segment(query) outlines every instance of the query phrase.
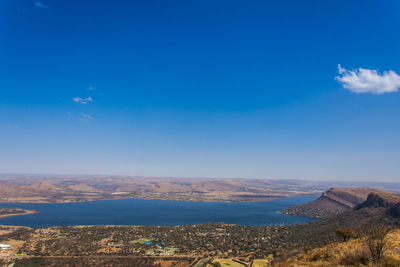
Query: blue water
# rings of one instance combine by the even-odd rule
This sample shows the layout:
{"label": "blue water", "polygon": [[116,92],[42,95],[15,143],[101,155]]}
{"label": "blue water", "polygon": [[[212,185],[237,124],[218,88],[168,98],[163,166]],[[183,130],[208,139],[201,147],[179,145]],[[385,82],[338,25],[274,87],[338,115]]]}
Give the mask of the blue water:
{"label": "blue water", "polygon": [[0,225],[11,225],[26,226],[36,228],[59,226],[86,225],[161,225],[165,226],[191,224],[198,224],[208,222],[221,222],[244,225],[272,225],[306,223],[314,219],[300,216],[282,214],[279,211],[290,206],[301,204],[314,200],[318,196],[297,196],[294,197],[263,202],[230,203],[220,202],[198,202],[155,200],[131,199],[114,200],[74,203],[0,203],[0,208],[19,208],[36,210],[40,213],[0,219]]}

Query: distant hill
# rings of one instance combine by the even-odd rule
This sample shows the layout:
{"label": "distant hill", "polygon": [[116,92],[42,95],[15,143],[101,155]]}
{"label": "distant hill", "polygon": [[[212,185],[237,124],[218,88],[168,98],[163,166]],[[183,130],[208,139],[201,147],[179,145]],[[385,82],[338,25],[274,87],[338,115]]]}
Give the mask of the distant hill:
{"label": "distant hill", "polygon": [[317,194],[324,191],[327,187],[311,184],[297,180],[276,180],[231,178],[233,179],[189,178],[169,178],[126,176],[94,176],[72,177],[0,177],[0,202],[11,202],[15,203],[30,202],[75,202],[131,198],[170,200],[199,201],[268,201],[274,199],[307,194]]}
{"label": "distant hill", "polygon": [[[76,202],[132,198],[187,201],[218,201],[229,202],[266,201],[298,195],[313,195],[320,194],[334,185],[329,186],[325,183],[290,180],[249,179],[241,178],[193,178],[163,177],[125,176],[25,176],[0,176],[0,203],[9,202],[13,203],[52,202]],[[332,214],[351,208],[365,200],[372,189],[365,189],[349,188],[344,190],[339,188],[333,188],[324,194],[318,201],[311,213],[300,212],[299,214],[322,218],[327,210]],[[388,184],[382,183],[380,188],[387,189],[400,192],[400,184]],[[319,207],[323,207],[323,213],[318,212]],[[299,212],[295,210],[290,212],[295,214]]]}
{"label": "distant hill", "polygon": [[283,211],[284,213],[288,214],[292,214],[313,217],[318,218],[322,218],[338,214],[344,211],[350,210],[367,200],[369,194],[373,193],[390,194],[380,190],[369,188],[341,188],[335,187],[325,192],[317,199],[309,203],[297,206],[291,207]]}

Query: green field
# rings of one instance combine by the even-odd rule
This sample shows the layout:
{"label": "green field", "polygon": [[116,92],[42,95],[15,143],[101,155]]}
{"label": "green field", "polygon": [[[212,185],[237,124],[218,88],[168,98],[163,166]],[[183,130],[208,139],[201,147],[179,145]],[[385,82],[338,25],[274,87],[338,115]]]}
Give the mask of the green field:
{"label": "green field", "polygon": [[228,259],[214,259],[213,262],[217,262],[221,264],[221,267],[242,267],[245,266],[241,264],[233,261],[234,260]]}
{"label": "green field", "polygon": [[149,256],[171,256],[175,255],[175,254],[178,250],[177,248],[165,247],[166,248],[154,249],[150,249],[146,251],[146,255]]}
{"label": "green field", "polygon": [[152,241],[152,239],[142,238],[132,241],[129,242],[131,243],[135,243],[144,244],[144,243]]}
{"label": "green field", "polygon": [[253,262],[252,266],[255,267],[265,267],[269,266],[269,260],[261,259],[256,259],[258,260],[253,260]]}
{"label": "green field", "polygon": [[193,266],[196,267],[205,267],[207,266],[206,264],[211,260],[209,259],[201,259]]}

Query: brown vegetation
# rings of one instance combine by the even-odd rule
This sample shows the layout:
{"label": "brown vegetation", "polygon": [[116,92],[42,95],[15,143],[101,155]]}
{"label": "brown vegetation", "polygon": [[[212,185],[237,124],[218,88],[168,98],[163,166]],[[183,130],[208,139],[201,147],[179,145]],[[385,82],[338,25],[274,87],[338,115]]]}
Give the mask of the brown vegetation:
{"label": "brown vegetation", "polygon": [[372,224],[365,232],[365,243],[367,247],[373,263],[377,265],[381,263],[383,258],[384,254],[388,248],[388,243],[387,236],[391,229],[387,226],[382,224]]}

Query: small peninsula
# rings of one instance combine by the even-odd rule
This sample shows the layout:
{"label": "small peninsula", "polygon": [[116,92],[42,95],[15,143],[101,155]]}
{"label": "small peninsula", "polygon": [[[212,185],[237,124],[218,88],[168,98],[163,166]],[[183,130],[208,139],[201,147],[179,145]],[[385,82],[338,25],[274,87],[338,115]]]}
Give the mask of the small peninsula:
{"label": "small peninsula", "polygon": [[15,216],[25,215],[30,214],[38,213],[37,211],[33,210],[26,210],[15,208],[0,208],[0,219],[3,218]]}

